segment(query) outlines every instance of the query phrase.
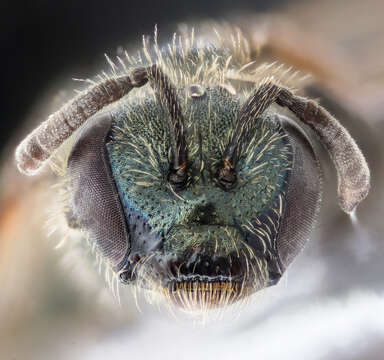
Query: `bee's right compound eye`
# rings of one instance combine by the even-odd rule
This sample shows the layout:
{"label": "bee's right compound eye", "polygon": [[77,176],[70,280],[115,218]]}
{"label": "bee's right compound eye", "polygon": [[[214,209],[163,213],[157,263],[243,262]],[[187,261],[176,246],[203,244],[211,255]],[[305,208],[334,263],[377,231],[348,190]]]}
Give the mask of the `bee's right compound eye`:
{"label": "bee's right compound eye", "polygon": [[79,228],[85,230],[90,242],[94,245],[114,271],[119,271],[126,261],[130,247],[124,215],[117,192],[106,153],[105,144],[111,127],[112,117],[108,112],[94,117],[87,122],[77,135],[68,160],[68,175],[70,217],[77,223]]}
{"label": "bee's right compound eye", "polygon": [[290,179],[287,185],[285,200],[283,206],[283,215],[281,220],[277,242],[277,250],[283,267],[287,268],[304,247],[316,222],[321,203],[322,195],[322,174],[319,161],[310,141],[304,131],[297,125],[280,114],[278,117],[282,124],[285,131],[289,134],[288,138],[291,145],[292,153],[292,165]]}

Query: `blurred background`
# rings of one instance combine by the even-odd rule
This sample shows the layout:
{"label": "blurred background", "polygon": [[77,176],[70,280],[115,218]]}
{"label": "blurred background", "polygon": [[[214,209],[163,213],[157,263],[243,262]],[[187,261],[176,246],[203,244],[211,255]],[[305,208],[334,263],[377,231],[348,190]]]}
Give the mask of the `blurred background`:
{"label": "blurred background", "polygon": [[[0,359],[95,359],[132,357],[164,359],[178,356],[182,359],[198,358],[322,359],[384,359],[384,244],[383,240],[384,162],[384,26],[381,18],[384,11],[383,1],[371,0],[362,3],[356,0],[322,1],[197,1],[191,2],[169,1],[73,1],[57,2],[38,0],[32,2],[0,2],[2,83],[0,101],[2,112],[1,130],[0,217]],[[272,61],[278,59],[313,75],[316,82],[308,91],[341,120],[350,131],[365,153],[372,170],[372,192],[358,209],[356,223],[337,207],[335,175],[331,165],[324,163],[325,191],[323,210],[311,241],[277,286],[255,296],[250,305],[239,314],[227,313],[221,321],[202,327],[183,317],[177,319],[142,302],[140,314],[129,293],[123,295],[121,308],[113,299],[101,276],[84,262],[83,254],[65,245],[56,249],[59,240],[55,236],[47,237],[46,219],[51,197],[49,173],[33,179],[17,174],[13,160],[14,147],[32,128],[74,94],[73,89],[79,86],[70,79],[91,77],[107,67],[103,53],[115,55],[119,50],[139,43],[143,34],[151,34],[157,23],[161,40],[167,41],[180,22],[195,24],[205,19],[230,20],[249,32],[250,40],[265,43],[264,56]]]}

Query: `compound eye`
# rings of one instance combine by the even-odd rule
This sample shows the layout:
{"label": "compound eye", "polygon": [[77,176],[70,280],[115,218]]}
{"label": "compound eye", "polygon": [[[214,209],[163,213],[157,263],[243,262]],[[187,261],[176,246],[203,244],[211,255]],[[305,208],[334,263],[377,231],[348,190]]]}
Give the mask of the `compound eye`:
{"label": "compound eye", "polygon": [[277,241],[277,248],[280,260],[285,268],[291,263],[304,247],[309,237],[317,218],[321,203],[322,194],[321,181],[322,176],[319,161],[308,138],[298,126],[283,120],[284,116],[279,116],[283,123],[283,126],[289,135],[289,140],[292,145],[293,153],[293,160],[291,173],[286,193],[282,218]]}
{"label": "compound eye", "polygon": [[124,215],[112,175],[105,146],[112,123],[112,118],[110,114],[102,114],[89,119],[76,136],[68,161],[68,176],[70,216],[80,229],[85,232],[90,242],[99,252],[114,271],[119,271],[122,267],[129,252],[130,246]]}

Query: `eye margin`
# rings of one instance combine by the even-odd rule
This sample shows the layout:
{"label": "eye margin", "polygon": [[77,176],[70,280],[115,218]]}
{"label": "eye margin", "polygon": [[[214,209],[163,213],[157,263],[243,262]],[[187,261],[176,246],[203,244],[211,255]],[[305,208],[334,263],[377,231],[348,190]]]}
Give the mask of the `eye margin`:
{"label": "eye margin", "polygon": [[292,168],[284,203],[283,211],[284,215],[282,219],[277,239],[277,251],[284,271],[303,249],[308,241],[311,233],[316,224],[321,207],[323,191],[322,186],[322,181],[323,175],[319,158],[312,140],[312,135],[305,129],[292,119],[283,115],[275,115],[276,121],[279,121],[286,132],[294,152],[292,162]]}
{"label": "eye margin", "polygon": [[116,273],[122,269],[126,263],[129,255],[131,246],[128,228],[108,158],[106,146],[113,122],[113,115],[108,112],[96,114],[84,124],[77,133],[68,159],[67,172],[70,198],[69,203],[71,214],[79,225],[79,229],[87,233],[90,242],[94,244],[105,260]]}

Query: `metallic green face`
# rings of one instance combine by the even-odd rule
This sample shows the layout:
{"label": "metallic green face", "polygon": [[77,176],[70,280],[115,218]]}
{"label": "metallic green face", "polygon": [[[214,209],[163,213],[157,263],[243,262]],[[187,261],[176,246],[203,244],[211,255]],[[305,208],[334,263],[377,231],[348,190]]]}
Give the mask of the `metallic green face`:
{"label": "metallic green face", "polygon": [[[311,142],[315,139],[325,147],[337,171],[339,204],[342,210],[350,214],[367,195],[370,187],[370,171],[363,155],[348,131],[325,109],[314,101],[296,94],[290,90],[289,82],[295,74],[273,64],[262,64],[254,57],[248,44],[253,43],[239,31],[224,27],[216,38],[205,32],[195,37],[194,29],[175,36],[169,44],[159,48],[156,30],[152,47],[144,37],[142,49],[134,56],[117,57],[118,65],[108,58],[111,68],[110,74],[103,73],[94,80],[87,80],[91,85],[52,115],[23,140],[16,150],[17,165],[23,173],[34,176],[51,157],[63,158],[59,165],[54,161],[53,166],[63,177],[63,192],[62,211],[73,234],[80,232],[116,279],[157,294],[183,307],[205,309],[230,303],[277,282],[285,270],[303,248],[313,228],[321,202],[321,170]],[[282,114],[292,114],[292,119]]]}
{"label": "metallic green face", "polygon": [[[197,85],[178,90],[178,95],[184,111],[187,146],[189,150],[188,179],[186,188],[176,193],[168,183],[170,140],[168,113],[153,96],[137,101],[128,102],[115,114],[109,140],[106,145],[112,173],[124,211],[130,236],[130,253],[124,266],[127,280],[133,281],[136,277],[140,266],[147,267],[145,278],[156,279],[165,289],[173,289],[178,285],[197,281],[212,283],[226,282],[243,289],[244,293],[275,283],[281,275],[283,268],[278,255],[276,242],[285,204],[285,199],[292,167],[293,150],[287,134],[276,117],[267,115],[257,119],[253,132],[254,136],[243,145],[245,149],[236,167],[237,177],[236,185],[228,191],[221,188],[214,176],[221,159],[226,144],[237,121],[241,100],[220,86],[205,88]],[[190,95],[194,88],[201,90],[197,96]]]}
{"label": "metallic green face", "polygon": [[[260,115],[252,117],[253,109],[266,101],[261,91],[260,104],[247,102],[247,89],[235,92],[227,85],[220,85],[231,58],[225,59],[226,54],[205,48],[198,50],[192,48],[181,57],[176,53],[169,57],[167,62],[159,56],[158,60],[175,82],[175,87],[166,84],[164,78],[156,78],[152,90],[149,85],[125,97],[116,105],[87,123],[78,134],[68,160],[68,183],[70,190],[69,220],[87,233],[88,238],[121,281],[158,294],[170,301],[185,308],[207,308],[225,305],[246,297],[253,292],[276,283],[288,265],[303,247],[313,226],[320,203],[320,175],[317,159],[308,140],[301,130],[274,109],[260,111]],[[182,186],[174,186],[175,154],[182,154],[187,151],[186,167],[182,167]],[[232,151],[234,161],[229,178],[223,171],[223,160]],[[182,143],[178,142],[172,122],[182,118]],[[242,126],[247,126],[242,136]],[[217,175],[224,174],[224,181]]]}

